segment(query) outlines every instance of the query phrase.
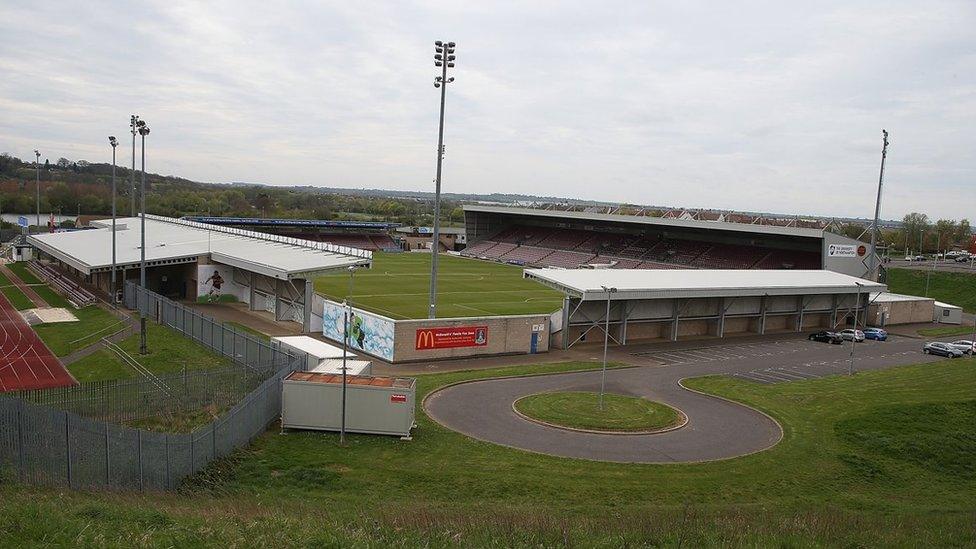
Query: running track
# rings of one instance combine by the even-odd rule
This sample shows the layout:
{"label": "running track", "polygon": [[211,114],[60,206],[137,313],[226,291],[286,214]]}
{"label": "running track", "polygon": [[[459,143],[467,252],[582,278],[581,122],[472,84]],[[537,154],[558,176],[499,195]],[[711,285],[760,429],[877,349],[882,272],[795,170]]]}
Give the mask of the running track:
{"label": "running track", "polygon": [[42,389],[74,385],[78,383],[46,346],[4,295],[0,294],[0,392],[28,389]]}

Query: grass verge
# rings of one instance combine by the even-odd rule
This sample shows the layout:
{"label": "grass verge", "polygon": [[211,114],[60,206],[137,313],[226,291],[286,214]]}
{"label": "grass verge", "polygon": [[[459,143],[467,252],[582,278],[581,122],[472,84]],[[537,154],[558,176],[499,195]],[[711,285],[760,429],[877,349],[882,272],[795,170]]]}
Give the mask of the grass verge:
{"label": "grass verge", "polygon": [[[118,345],[142,365],[155,374],[160,375],[181,372],[184,368],[189,371],[218,368],[232,365],[231,361],[215,353],[168,327],[150,323],[147,330],[147,342],[148,354],[144,355],[139,354],[140,335],[137,333],[126,338]],[[116,354],[104,348],[69,365],[68,369],[80,381],[94,381],[129,378],[139,375],[121,361]]]}
{"label": "grass verge", "polygon": [[72,352],[95,343],[102,338],[123,328],[124,324],[111,313],[96,305],[91,305],[71,312],[78,318],[78,322],[71,322],[40,324],[33,327],[36,332],[56,356],[65,356]]}
{"label": "grass verge", "polygon": [[930,337],[941,337],[959,335],[972,335],[974,331],[973,326],[947,326],[943,327],[922,329],[918,331],[919,335]]}
{"label": "grass verge", "polygon": [[5,274],[0,273],[0,291],[10,302],[15,309],[20,310],[30,309],[36,307],[33,303],[20,289],[13,284]]}
{"label": "grass verge", "polygon": [[668,428],[677,425],[681,419],[680,413],[670,406],[641,398],[614,394],[604,394],[602,409],[599,394],[590,392],[549,392],[523,397],[514,403],[516,410],[523,415],[542,422],[570,428],[613,432],[648,431]]}

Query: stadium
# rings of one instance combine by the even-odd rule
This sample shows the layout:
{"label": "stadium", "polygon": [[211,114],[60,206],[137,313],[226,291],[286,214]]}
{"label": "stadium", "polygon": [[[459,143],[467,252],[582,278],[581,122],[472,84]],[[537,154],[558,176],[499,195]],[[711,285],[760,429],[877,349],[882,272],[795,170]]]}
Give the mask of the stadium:
{"label": "stadium", "polygon": [[[19,55],[3,63],[0,135],[0,547],[976,547],[976,237],[968,219],[973,157],[963,138],[972,107],[975,7],[878,4],[733,6],[630,3],[608,9],[535,3],[467,5],[252,4],[229,10],[135,3],[113,11],[55,1],[0,9],[0,42]],[[417,28],[447,28],[458,41],[418,39]]]}

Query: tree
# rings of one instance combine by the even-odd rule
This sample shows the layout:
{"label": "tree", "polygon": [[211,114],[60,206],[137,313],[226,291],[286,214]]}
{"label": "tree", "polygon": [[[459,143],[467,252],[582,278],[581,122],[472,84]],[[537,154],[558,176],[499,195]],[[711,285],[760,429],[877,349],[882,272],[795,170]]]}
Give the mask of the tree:
{"label": "tree", "polygon": [[63,169],[67,169],[71,167],[73,163],[69,160],[63,157],[62,157],[58,159],[57,164],[56,164],[58,168]]}
{"label": "tree", "polygon": [[948,240],[955,234],[956,224],[954,220],[944,219],[940,219],[936,222],[935,227],[937,238],[937,251],[942,251],[944,242],[948,245]]}
{"label": "tree", "polygon": [[920,249],[922,245],[922,235],[928,229],[929,223],[927,215],[922,213],[913,212],[904,216],[902,221],[906,239],[906,250],[911,249],[917,243]]}
{"label": "tree", "polygon": [[972,232],[969,220],[964,218],[960,220],[957,226],[955,238],[957,244],[964,246],[968,246],[972,236]]}

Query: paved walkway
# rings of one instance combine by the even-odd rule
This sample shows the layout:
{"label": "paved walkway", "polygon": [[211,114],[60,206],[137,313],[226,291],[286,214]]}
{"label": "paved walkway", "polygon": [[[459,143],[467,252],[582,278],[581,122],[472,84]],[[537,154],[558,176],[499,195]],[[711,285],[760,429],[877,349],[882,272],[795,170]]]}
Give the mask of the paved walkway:
{"label": "paved walkway", "polygon": [[235,322],[270,336],[302,335],[302,327],[299,323],[285,321],[275,322],[272,314],[265,311],[250,311],[245,303],[223,303],[217,304],[213,303],[181,302],[183,304],[208,316],[220,322]]}
{"label": "paved walkway", "polygon": [[[640,367],[607,371],[607,392],[647,398],[668,404],[684,412],[690,421],[685,427],[671,432],[647,435],[616,435],[579,433],[543,426],[520,418],[512,409],[512,403],[523,396],[545,391],[597,391],[600,385],[600,371],[469,382],[445,388],[432,394],[425,403],[425,410],[438,423],[477,439],[535,452],[567,457],[616,462],[665,463],[692,462],[731,458],[767,449],[777,443],[782,435],[779,425],[767,416],[749,407],[685,389],[680,384],[681,379],[716,374],[745,375],[766,369],[789,367],[801,374],[746,378],[766,383],[792,381],[814,376],[846,374],[851,342],[840,346],[813,343],[795,335],[774,340],[738,341],[733,343],[679,342],[665,346],[659,344],[626,348],[626,353],[617,348],[610,359]],[[868,341],[857,346],[856,372],[916,363],[932,362],[945,359],[921,354],[919,339],[897,337],[887,342]],[[662,365],[663,352],[685,359]]]}

